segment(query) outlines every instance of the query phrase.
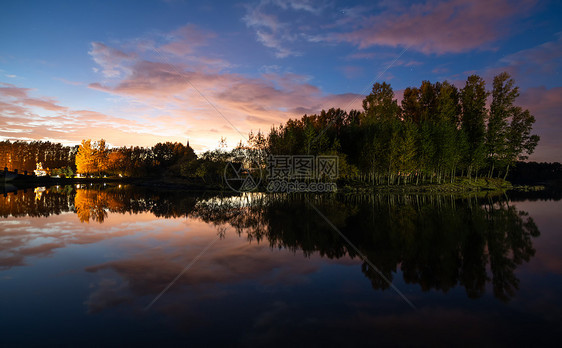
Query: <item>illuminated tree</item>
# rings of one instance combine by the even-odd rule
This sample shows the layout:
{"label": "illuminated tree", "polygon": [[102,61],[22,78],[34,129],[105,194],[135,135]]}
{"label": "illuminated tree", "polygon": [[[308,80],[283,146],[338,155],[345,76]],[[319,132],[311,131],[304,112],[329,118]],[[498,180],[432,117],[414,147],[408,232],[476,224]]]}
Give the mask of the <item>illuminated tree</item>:
{"label": "illuminated tree", "polygon": [[96,169],[98,176],[102,172],[106,171],[108,167],[108,154],[109,152],[106,146],[104,138],[94,144],[94,161]]}
{"label": "illuminated tree", "polygon": [[95,171],[95,159],[94,150],[92,147],[91,140],[89,139],[87,140],[83,140],[78,150],[76,157],[76,162],[77,172],[81,174],[89,174]]}
{"label": "illuminated tree", "polygon": [[119,149],[109,152],[107,159],[107,168],[106,170],[113,174],[125,174],[126,158],[124,152]]}
{"label": "illuminated tree", "polygon": [[95,173],[99,174],[108,169],[108,150],[103,139],[92,144],[91,139],[83,140],[78,150],[76,157],[76,162],[77,172],[83,174],[88,174]]}

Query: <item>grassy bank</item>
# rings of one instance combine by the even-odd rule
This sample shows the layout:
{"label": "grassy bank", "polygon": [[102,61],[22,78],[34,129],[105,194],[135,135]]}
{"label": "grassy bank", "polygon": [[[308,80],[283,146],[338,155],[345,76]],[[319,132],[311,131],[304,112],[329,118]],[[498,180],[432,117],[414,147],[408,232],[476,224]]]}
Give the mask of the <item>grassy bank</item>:
{"label": "grassy bank", "polygon": [[[495,191],[502,192],[509,190],[515,190],[523,192],[532,192],[544,190],[545,187],[536,185],[532,186],[519,185],[515,186],[506,180],[495,178],[481,178],[477,179],[457,178],[451,183],[431,184],[375,185],[359,181],[353,181],[339,180],[337,184],[339,193],[378,193],[382,192],[397,193],[442,193],[487,192]],[[196,191],[232,191],[226,184],[216,183],[208,183],[177,177],[165,176],[161,177],[123,178],[114,177],[102,178],[69,178],[29,177],[18,178],[8,183],[19,188],[30,188],[38,186],[43,186],[114,183],[119,184],[127,184],[165,190],[174,189]],[[266,192],[266,185],[261,184],[260,191]]]}
{"label": "grassy bank", "polygon": [[418,192],[423,193],[456,193],[467,192],[490,191],[498,191],[502,192],[507,190],[511,190],[515,188],[511,183],[505,180],[496,178],[481,178],[477,179],[457,178],[452,182],[437,184],[423,184],[417,185],[413,184],[399,185],[370,185],[360,182],[344,182],[338,186],[338,191],[354,193],[352,192],[362,193],[373,192],[414,193]]}

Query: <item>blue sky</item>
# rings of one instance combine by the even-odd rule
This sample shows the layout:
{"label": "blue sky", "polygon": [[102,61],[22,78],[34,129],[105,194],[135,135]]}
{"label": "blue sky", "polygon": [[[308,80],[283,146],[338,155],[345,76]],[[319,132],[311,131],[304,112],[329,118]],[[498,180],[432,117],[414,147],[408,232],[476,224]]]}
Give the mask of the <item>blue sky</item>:
{"label": "blue sky", "polygon": [[542,161],[562,161],[560,147],[562,95],[560,72],[562,61],[562,4],[554,1],[394,1],[278,1],[220,2],[170,0],[166,1],[16,1],[4,2],[0,16],[0,139],[48,140],[74,144],[85,138],[104,138],[112,145],[151,145],[160,141],[189,141],[198,152],[215,147],[221,136],[226,136],[229,145],[236,145],[249,130],[266,130],[289,119],[330,107],[357,108],[374,81],[391,82],[399,101],[403,88],[419,85],[422,80],[438,81],[449,80],[461,87],[468,74],[477,73],[491,83],[494,73],[509,71],[521,88],[519,104],[529,109],[537,118],[536,131],[543,138],[532,159]]}

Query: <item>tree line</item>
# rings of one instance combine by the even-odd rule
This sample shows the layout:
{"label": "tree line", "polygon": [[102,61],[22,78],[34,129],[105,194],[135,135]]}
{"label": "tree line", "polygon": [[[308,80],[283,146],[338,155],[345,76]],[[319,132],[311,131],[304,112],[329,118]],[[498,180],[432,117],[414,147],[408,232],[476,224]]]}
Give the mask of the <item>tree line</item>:
{"label": "tree line", "polygon": [[117,175],[143,177],[166,170],[179,175],[181,163],[198,158],[189,144],[185,145],[178,142],[171,142],[159,143],[151,147],[137,147],[139,146],[109,148],[104,139],[93,141],[89,139],[82,141],[80,145],[72,146],[65,146],[59,143],[40,141],[0,141],[0,168],[6,168],[10,171],[18,170],[21,174],[26,170],[30,175],[36,167],[40,162],[45,170],[52,175],[71,176],[75,173],[98,176],[103,175]]}
{"label": "tree line", "polygon": [[[419,87],[409,87],[404,90],[401,104],[395,99],[392,87],[386,83],[375,83],[370,94],[363,99],[363,111],[334,109],[288,121],[268,133],[264,150],[272,154],[313,154],[339,154],[341,176],[374,183],[441,182],[452,180],[456,176],[476,177],[481,176],[507,176],[510,167],[517,161],[524,160],[534,151],[540,137],[531,133],[535,118],[528,111],[514,104],[520,92],[510,75],[504,72],[494,77],[492,91],[487,91],[485,81],[478,75],[469,75],[463,88],[459,89],[447,81],[432,83],[424,80]],[[490,96],[492,101],[487,105]]]}
{"label": "tree line", "polygon": [[110,149],[107,146],[104,139],[92,142],[89,138],[88,140],[83,140],[78,149],[75,162],[77,172],[81,174],[99,176],[103,174],[140,177],[161,174],[163,170],[179,176],[181,163],[193,161],[198,157],[188,143],[184,145],[178,142],[171,142],[159,143],[150,148],[138,147],[118,147]]}
{"label": "tree line", "polygon": [[25,171],[31,172],[36,169],[37,163],[41,162],[44,168],[74,168],[75,158],[78,148],[77,146],[65,146],[59,143],[54,143],[46,141],[34,141],[30,142],[20,141],[0,141],[0,168],[7,168],[11,171],[17,170],[22,173]]}
{"label": "tree line", "polygon": [[226,151],[226,139],[222,138],[218,148],[197,156],[191,147],[177,142],[158,143],[152,147],[127,147],[109,148],[103,139],[97,141],[85,140],[78,146],[70,147],[48,142],[0,141],[0,165],[9,169],[34,170],[37,162],[68,176],[74,171],[86,175],[116,175],[140,177],[163,174],[201,180],[208,184],[223,181],[225,163],[235,161],[251,161],[265,165],[267,155],[337,155],[339,159],[339,173],[341,178],[379,184],[389,184],[434,182],[441,183],[459,176],[474,178],[480,176],[506,176],[515,162],[527,159],[532,154],[540,138],[531,132],[535,119],[530,112],[516,105],[519,89],[509,74],[504,72],[494,77],[492,90],[488,91],[484,80],[478,75],[469,75],[462,90],[447,81],[432,83],[424,80],[420,86],[406,88],[399,104],[389,83],[375,83],[370,94],[363,100],[363,110],[346,111],[336,108],[295,119],[290,119],[284,124],[271,128],[268,134],[251,132],[247,144],[240,143],[232,150]]}

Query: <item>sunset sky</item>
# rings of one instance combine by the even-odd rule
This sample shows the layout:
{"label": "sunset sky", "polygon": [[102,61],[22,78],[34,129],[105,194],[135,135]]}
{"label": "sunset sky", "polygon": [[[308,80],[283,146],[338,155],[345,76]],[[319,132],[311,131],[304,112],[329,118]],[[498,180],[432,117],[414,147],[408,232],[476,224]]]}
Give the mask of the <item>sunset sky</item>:
{"label": "sunset sky", "polygon": [[500,71],[509,71],[521,88],[520,104],[536,116],[535,132],[542,138],[531,161],[562,161],[562,77],[562,1],[475,1],[469,0],[408,2],[404,1],[295,1],[291,0],[233,1],[2,1],[0,13],[0,140],[46,140],[75,144],[84,138],[105,139],[113,146],[133,145],[150,146],[163,141],[187,141],[198,152],[216,147],[223,135],[230,146],[236,145],[251,130],[266,131],[290,118],[332,107],[360,108],[362,99],[375,81],[391,83],[400,101],[403,88],[420,85],[422,80],[438,81],[449,80],[461,88],[468,74],[476,73],[484,77],[490,90],[492,77]]}

